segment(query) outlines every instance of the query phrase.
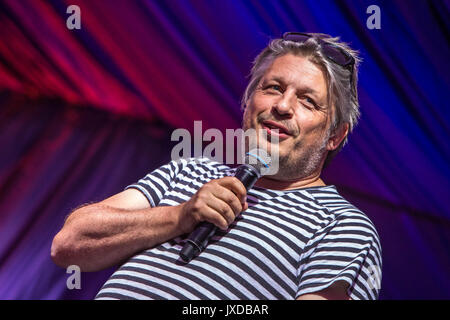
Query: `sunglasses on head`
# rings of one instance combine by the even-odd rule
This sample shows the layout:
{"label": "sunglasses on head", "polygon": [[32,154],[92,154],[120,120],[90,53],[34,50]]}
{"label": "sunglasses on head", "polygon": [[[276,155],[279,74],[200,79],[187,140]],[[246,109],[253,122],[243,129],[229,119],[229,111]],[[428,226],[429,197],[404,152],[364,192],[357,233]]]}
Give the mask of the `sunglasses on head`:
{"label": "sunglasses on head", "polygon": [[353,82],[353,76],[355,60],[349,53],[335,45],[323,39],[327,39],[324,36],[323,38],[312,35],[306,33],[292,32],[287,32],[282,35],[284,40],[302,43],[307,41],[308,39],[313,38],[317,40],[321,46],[321,51],[326,57],[328,59],[338,65],[350,71],[351,75],[351,85]]}

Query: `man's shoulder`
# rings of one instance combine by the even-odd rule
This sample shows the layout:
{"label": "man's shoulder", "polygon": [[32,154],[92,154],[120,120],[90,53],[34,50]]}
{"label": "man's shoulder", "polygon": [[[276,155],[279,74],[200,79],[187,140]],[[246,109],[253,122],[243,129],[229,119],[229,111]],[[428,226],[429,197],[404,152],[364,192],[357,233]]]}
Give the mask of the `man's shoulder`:
{"label": "man's shoulder", "polygon": [[178,167],[178,173],[186,173],[199,172],[217,174],[221,173],[225,175],[233,171],[234,170],[227,165],[213,159],[208,158],[204,157],[192,157],[190,158],[182,158],[170,161],[170,163],[174,166]]}
{"label": "man's shoulder", "polygon": [[322,187],[310,188],[306,189],[307,193],[315,200],[318,205],[325,207],[331,212],[337,215],[339,215],[345,212],[354,212],[357,214],[361,214],[365,215],[361,210],[351,203],[340,194],[337,189],[335,185],[330,185]]}
{"label": "man's shoulder", "polygon": [[328,186],[321,188],[314,188],[307,191],[321,207],[322,206],[333,216],[333,220],[339,221],[342,224],[358,224],[365,225],[373,231],[378,236],[375,226],[367,214],[346,199],[340,194],[335,186]]}

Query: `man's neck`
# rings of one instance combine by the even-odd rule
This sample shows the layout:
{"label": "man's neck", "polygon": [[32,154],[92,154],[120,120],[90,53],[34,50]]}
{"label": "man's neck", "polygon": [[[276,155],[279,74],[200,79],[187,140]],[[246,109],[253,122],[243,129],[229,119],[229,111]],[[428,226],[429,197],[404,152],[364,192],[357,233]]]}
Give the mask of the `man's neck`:
{"label": "man's neck", "polygon": [[290,190],[302,188],[321,186],[327,186],[320,177],[320,175],[315,175],[310,177],[294,180],[279,180],[275,178],[268,176],[263,177],[258,180],[255,185],[262,188],[277,190]]}

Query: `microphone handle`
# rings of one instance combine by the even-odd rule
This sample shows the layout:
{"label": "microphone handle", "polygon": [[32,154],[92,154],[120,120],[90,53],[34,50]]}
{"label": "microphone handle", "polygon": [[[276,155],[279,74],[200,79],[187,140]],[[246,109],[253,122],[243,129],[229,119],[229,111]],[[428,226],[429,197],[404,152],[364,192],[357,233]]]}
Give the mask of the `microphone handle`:
{"label": "microphone handle", "polygon": [[[215,233],[218,227],[209,222],[204,221],[199,224],[196,228],[190,235],[187,241],[180,252],[180,256],[185,262],[189,262],[193,257],[197,255],[205,249],[210,239]],[[260,176],[256,170],[252,166],[244,164],[237,168],[235,176],[237,178],[242,182],[245,187],[247,191],[251,189],[256,182]]]}
{"label": "microphone handle", "polygon": [[239,179],[243,184],[246,189],[247,192],[251,189],[259,178],[260,176],[257,172],[252,166],[244,164],[237,168],[235,175],[235,177]]}

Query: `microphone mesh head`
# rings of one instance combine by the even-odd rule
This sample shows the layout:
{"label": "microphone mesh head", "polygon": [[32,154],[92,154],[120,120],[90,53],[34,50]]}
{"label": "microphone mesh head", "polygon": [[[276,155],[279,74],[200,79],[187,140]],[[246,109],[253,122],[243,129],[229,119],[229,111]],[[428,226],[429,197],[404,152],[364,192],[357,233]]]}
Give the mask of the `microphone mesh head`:
{"label": "microphone mesh head", "polygon": [[246,153],[245,160],[245,164],[247,164],[253,167],[261,176],[266,174],[269,170],[272,160],[271,158],[264,149],[256,148],[255,148]]}

